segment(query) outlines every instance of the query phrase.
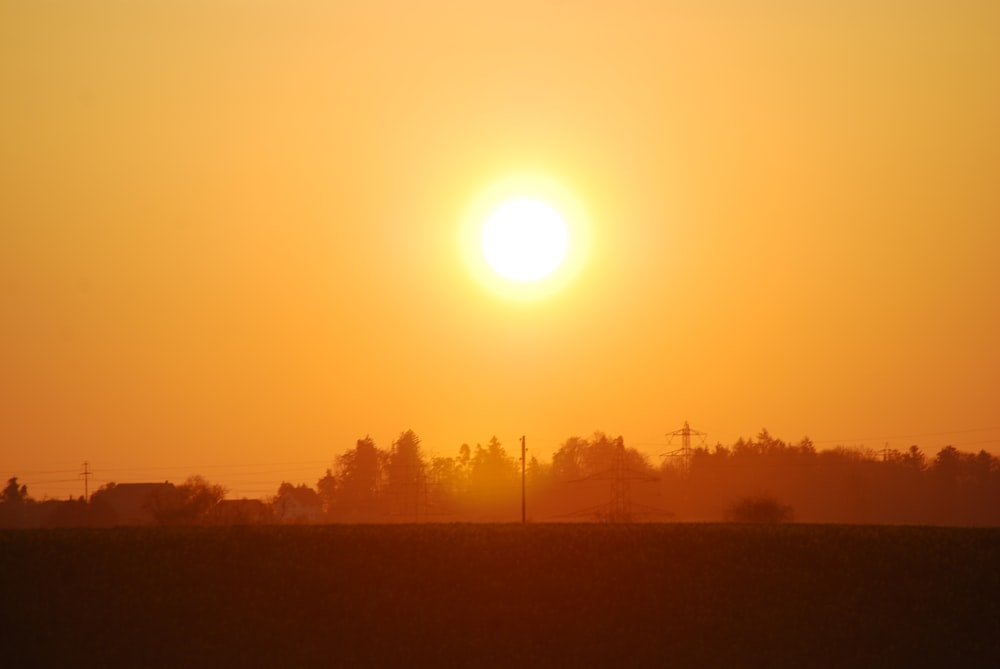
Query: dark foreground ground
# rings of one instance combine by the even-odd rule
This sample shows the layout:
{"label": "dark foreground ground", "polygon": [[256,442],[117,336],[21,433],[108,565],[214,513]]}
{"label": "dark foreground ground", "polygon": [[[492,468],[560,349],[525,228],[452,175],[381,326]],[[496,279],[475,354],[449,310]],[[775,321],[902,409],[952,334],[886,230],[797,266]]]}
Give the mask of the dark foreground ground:
{"label": "dark foreground ground", "polygon": [[0,666],[241,667],[345,666],[882,667],[1000,667],[1000,529],[814,526],[626,525],[527,525],[352,526],[0,531]]}

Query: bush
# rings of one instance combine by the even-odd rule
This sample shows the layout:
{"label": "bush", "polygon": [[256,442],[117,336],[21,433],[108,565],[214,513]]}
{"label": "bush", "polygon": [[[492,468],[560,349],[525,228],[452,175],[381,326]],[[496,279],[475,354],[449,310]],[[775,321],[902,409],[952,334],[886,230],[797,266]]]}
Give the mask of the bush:
{"label": "bush", "polygon": [[792,507],[780,503],[774,498],[768,495],[760,495],[752,497],[744,497],[730,503],[725,512],[725,519],[731,522],[746,523],[767,523],[774,524],[778,523],[791,522],[794,516]]}

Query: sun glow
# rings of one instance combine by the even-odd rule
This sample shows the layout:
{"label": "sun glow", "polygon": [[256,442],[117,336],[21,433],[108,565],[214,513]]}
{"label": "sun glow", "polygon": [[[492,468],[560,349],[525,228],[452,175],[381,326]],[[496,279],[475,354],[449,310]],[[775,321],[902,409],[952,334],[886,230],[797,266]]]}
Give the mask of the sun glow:
{"label": "sun glow", "polygon": [[546,203],[532,199],[516,199],[501,204],[486,221],[482,230],[482,242],[483,252],[490,266],[499,274],[514,281],[536,281],[550,274],[557,269],[565,257],[568,243],[567,229],[560,214]]}
{"label": "sun glow", "polygon": [[570,192],[552,179],[536,174],[519,174],[496,182],[486,189],[473,201],[464,218],[461,236],[462,253],[470,270],[483,286],[501,297],[522,300],[532,300],[546,297],[565,287],[583,265],[589,246],[589,230],[582,206]]}

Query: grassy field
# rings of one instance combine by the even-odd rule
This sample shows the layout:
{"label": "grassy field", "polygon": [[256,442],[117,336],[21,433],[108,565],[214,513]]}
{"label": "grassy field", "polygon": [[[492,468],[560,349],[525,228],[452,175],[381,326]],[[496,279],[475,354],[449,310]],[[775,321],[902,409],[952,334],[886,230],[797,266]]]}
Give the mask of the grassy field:
{"label": "grassy field", "polygon": [[1000,529],[841,526],[637,525],[527,525],[350,526],[0,531],[0,666],[213,666],[331,666],[900,667],[925,666],[1000,667]]}

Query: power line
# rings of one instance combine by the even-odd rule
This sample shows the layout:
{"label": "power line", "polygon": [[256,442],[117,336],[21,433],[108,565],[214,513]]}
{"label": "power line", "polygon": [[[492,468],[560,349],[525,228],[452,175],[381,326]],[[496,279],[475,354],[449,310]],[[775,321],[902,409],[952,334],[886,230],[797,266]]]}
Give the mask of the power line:
{"label": "power line", "polygon": [[958,447],[959,446],[971,446],[987,444],[995,444],[1000,443],[1000,439],[992,439],[988,440],[984,440],[968,442],[957,442],[951,445]]}
{"label": "power line", "polygon": [[[890,439],[916,438],[965,434],[1000,430],[1000,425],[991,427],[986,427],[913,434],[871,436],[846,438],[810,440],[814,444],[846,444],[867,441],[884,441]],[[952,445],[972,445],[994,443],[1000,443],[1000,436],[999,438],[967,442],[957,442]],[[659,442],[631,442],[633,446],[663,446]]]}
{"label": "power line", "polygon": [[184,465],[135,466],[111,468],[104,470],[113,472],[120,471],[166,471],[179,470],[228,469],[252,467],[300,466],[315,466],[330,465],[333,460],[326,459],[321,460],[289,462],[218,464]]}
{"label": "power line", "polygon": [[846,439],[829,439],[812,441],[814,443],[846,443],[870,440],[880,440],[893,439],[914,438],[960,434],[1000,430],[1000,426],[991,427],[973,428],[968,429],[926,433],[880,436],[857,437]]}
{"label": "power line", "polygon": [[19,476],[32,475],[30,476],[53,474],[66,474],[77,473],[77,469],[62,469],[58,470],[23,470],[17,473]]}

